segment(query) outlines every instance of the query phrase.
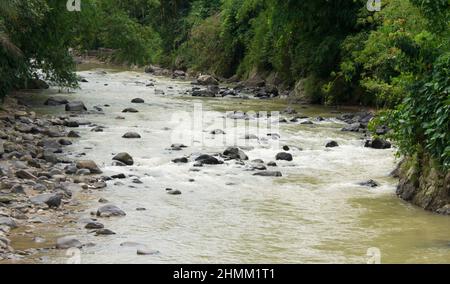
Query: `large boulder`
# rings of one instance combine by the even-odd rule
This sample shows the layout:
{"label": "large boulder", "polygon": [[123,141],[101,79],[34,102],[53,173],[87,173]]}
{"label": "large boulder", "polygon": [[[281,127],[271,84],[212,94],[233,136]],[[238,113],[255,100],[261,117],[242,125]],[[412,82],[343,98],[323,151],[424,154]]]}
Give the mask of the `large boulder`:
{"label": "large boulder", "polygon": [[238,160],[247,160],[249,159],[247,155],[241,150],[238,148],[234,147],[230,147],[224,151],[223,155],[227,157],[228,158]]}
{"label": "large boulder", "polygon": [[124,152],[117,154],[113,159],[113,160],[121,162],[129,166],[132,166],[134,163],[134,161],[132,157],[128,153]]}
{"label": "large boulder", "polygon": [[197,79],[197,84],[202,85],[208,86],[211,85],[219,85],[219,84],[218,80],[213,77],[209,75],[200,75]]}
{"label": "large boulder", "polygon": [[107,205],[100,207],[97,211],[96,215],[99,217],[115,217],[126,216],[126,213],[118,207],[114,205]]}
{"label": "large boulder", "polygon": [[81,161],[77,161],[76,165],[78,169],[86,169],[90,171],[90,173],[95,174],[101,174],[102,172],[94,161],[90,160],[79,160]]}
{"label": "large boulder", "polygon": [[73,101],[75,102],[71,102],[67,103],[65,109],[66,111],[77,112],[87,111],[87,109],[83,102],[79,101]]}

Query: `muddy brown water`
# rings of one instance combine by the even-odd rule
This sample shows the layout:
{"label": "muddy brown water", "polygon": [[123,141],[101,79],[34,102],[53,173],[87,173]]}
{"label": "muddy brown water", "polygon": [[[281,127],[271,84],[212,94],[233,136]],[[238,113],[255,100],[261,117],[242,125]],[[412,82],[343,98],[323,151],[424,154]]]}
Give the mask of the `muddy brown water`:
{"label": "muddy brown water", "polygon": [[[143,184],[134,184],[131,177],[118,184],[110,181],[106,190],[96,192],[84,201],[77,218],[86,218],[99,207],[98,198],[103,197],[127,212],[127,217],[99,220],[117,235],[97,237],[87,232],[80,223],[68,223],[61,227],[36,228],[36,234],[40,234],[52,241],[59,236],[73,235],[84,243],[96,243],[80,251],[81,263],[363,263],[378,259],[378,252],[382,263],[450,263],[450,218],[431,214],[404,202],[395,196],[396,180],[387,176],[396,165],[395,150],[376,150],[364,148],[360,135],[341,132],[342,124],[333,118],[313,125],[281,124],[277,129],[271,118],[252,119],[244,123],[227,126],[227,130],[233,132],[238,143],[248,147],[245,151],[251,160],[262,159],[267,163],[274,160],[280,146],[289,145],[294,158],[292,162],[276,162],[284,177],[256,177],[244,166],[231,161],[222,165],[201,167],[198,172],[190,171],[194,164],[172,164],[172,159],[197,153],[219,153],[226,149],[225,138],[210,135],[209,131],[216,128],[223,129],[223,119],[226,111],[278,111],[287,107],[284,100],[200,99],[182,96],[191,87],[190,83],[163,78],[133,71],[92,69],[78,72],[90,82],[81,84],[81,89],[69,94],[57,94],[57,90],[49,90],[39,94],[27,94],[26,99],[37,113],[64,114],[63,107],[44,107],[43,102],[50,95],[64,96],[71,100],[81,100],[90,108],[101,105],[105,114],[88,114],[80,118],[105,127],[104,132],[91,132],[89,127],[80,127],[81,138],[66,150],[70,158],[82,153],[99,164],[106,175],[122,173],[138,177]],[[64,251],[53,250],[24,261],[39,261],[49,263],[66,263],[69,258]],[[333,109],[312,106],[296,107],[300,113],[312,117],[334,117]],[[134,157],[135,165],[124,168],[111,166],[113,154],[126,151]],[[137,256],[135,247],[122,247],[123,242],[138,242],[160,253],[148,256]],[[192,130],[194,106],[201,105],[205,115],[203,128]],[[267,128],[257,128],[258,123],[271,126],[281,136],[280,140],[267,139]],[[168,151],[171,143],[194,142],[181,151]],[[382,185],[377,188],[360,187],[358,183],[372,178]],[[129,140],[120,137],[130,131],[141,133],[142,139]],[[337,148],[327,149],[323,146],[329,140],[335,140],[341,145]],[[259,135],[260,140],[242,140],[244,133]],[[173,196],[166,193],[166,187],[182,191],[182,195]],[[29,240],[24,238],[14,240],[19,247],[27,247]],[[124,114],[120,111],[127,107],[135,107],[140,112]],[[131,99],[140,97],[146,100],[145,104],[130,104]],[[145,87],[153,79],[156,87]],[[164,91],[165,95],[155,94],[155,89]],[[115,120],[120,114],[126,120]],[[143,212],[136,208],[147,208]]]}

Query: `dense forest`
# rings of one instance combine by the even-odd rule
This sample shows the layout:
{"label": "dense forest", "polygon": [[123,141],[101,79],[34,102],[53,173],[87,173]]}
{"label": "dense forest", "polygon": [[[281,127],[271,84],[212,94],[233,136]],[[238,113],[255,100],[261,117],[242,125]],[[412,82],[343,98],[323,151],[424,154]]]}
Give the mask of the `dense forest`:
{"label": "dense forest", "polygon": [[209,73],[221,78],[231,78],[243,80],[259,77],[281,89],[294,90],[291,95],[299,100],[330,105],[348,104],[374,106],[380,111],[373,125],[386,124],[392,129],[391,136],[399,145],[400,153],[409,156],[429,154],[442,168],[450,168],[450,9],[448,0],[382,0],[381,11],[369,11],[366,6],[368,0],[316,0],[312,1],[276,0],[81,0],[81,12],[67,12],[66,1],[54,0],[10,0],[0,2],[0,95],[4,96],[13,89],[24,87],[38,76],[56,85],[77,88],[74,63],[69,49],[80,53],[101,48],[114,49],[111,61],[133,65],[157,64],[168,68]]}

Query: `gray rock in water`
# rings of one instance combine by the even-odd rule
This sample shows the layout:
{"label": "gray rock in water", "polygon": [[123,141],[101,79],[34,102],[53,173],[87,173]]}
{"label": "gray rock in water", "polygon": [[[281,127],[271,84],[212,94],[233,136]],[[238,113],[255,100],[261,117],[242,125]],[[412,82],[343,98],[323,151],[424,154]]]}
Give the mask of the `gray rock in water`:
{"label": "gray rock in water", "polygon": [[254,176],[271,177],[282,177],[282,173],[278,171],[261,171],[263,172],[258,172],[252,175],[254,175]]}
{"label": "gray rock in water", "polygon": [[277,167],[277,166],[276,162],[272,162],[274,161],[270,162],[267,164],[269,167]]}
{"label": "gray rock in water", "polygon": [[326,148],[330,148],[339,147],[339,144],[335,141],[329,141],[328,143],[327,141]]}
{"label": "gray rock in water", "polygon": [[253,134],[248,134],[243,137],[247,140],[257,140],[259,139],[257,135]]}
{"label": "gray rock in water", "polygon": [[56,106],[68,104],[70,102],[67,99],[58,97],[49,97],[44,104],[48,106]]}
{"label": "gray rock in water", "polygon": [[293,157],[292,154],[283,152],[276,154],[276,160],[293,161]]}
{"label": "gray rock in water", "polygon": [[61,139],[58,141],[60,145],[61,144],[63,146],[67,146],[72,145],[72,142],[70,140],[66,139],[62,139],[64,138]]}
{"label": "gray rock in water", "polygon": [[185,157],[181,157],[183,158],[177,158],[171,161],[174,163],[187,163],[190,161]]}
{"label": "gray rock in water", "polygon": [[78,122],[73,120],[67,120],[64,122],[64,126],[71,128],[78,128],[80,126]]}
{"label": "gray rock in water", "polygon": [[71,131],[68,133],[68,137],[71,138],[77,138],[81,137],[79,133],[75,131]]}
{"label": "gray rock in water", "polygon": [[92,127],[91,132],[104,132],[104,127],[98,126],[93,128]]}
{"label": "gray rock in water", "polygon": [[371,141],[370,140],[366,141],[365,146],[365,147],[369,148],[378,149],[390,149],[392,146],[393,145],[389,142],[380,138],[376,138]]}
{"label": "gray rock in water", "polygon": [[210,133],[214,135],[222,135],[226,134],[223,130],[219,129],[216,129],[210,132]]}
{"label": "gray rock in water", "polygon": [[104,206],[99,208],[96,213],[98,217],[111,217],[126,216],[126,213],[116,206],[114,205],[106,205]]}
{"label": "gray rock in water", "polygon": [[359,183],[360,186],[364,186],[374,188],[379,186],[379,182],[378,184],[377,182],[373,180],[368,180],[370,181],[367,181]]}
{"label": "gray rock in water", "polygon": [[166,188],[166,192],[170,195],[181,195],[182,193],[181,191],[168,188],[167,190]]}
{"label": "gray rock in water", "polygon": [[133,108],[127,108],[122,111],[124,113],[138,113],[139,111]]}
{"label": "gray rock in water", "polygon": [[342,129],[343,132],[359,132],[360,128],[362,128],[361,125],[361,123],[355,123],[351,124],[347,126]]}
{"label": "gray rock in water", "polygon": [[109,229],[101,228],[103,229],[100,229],[95,232],[97,236],[104,235],[115,235],[116,233]]}
{"label": "gray rock in water", "polygon": [[230,147],[224,151],[223,155],[231,159],[243,160],[247,160],[249,159],[247,155],[241,150],[238,148],[234,147]]}
{"label": "gray rock in water", "polygon": [[69,102],[68,105],[67,103],[65,108],[66,110],[67,111],[76,112],[87,111],[87,109],[83,102],[79,101],[75,101],[73,102]]}
{"label": "gray rock in water", "polygon": [[136,98],[131,101],[132,103],[141,104],[146,102],[142,99],[140,98]]}
{"label": "gray rock in water", "polygon": [[67,237],[58,238],[56,242],[56,248],[59,249],[82,248],[82,243],[77,239],[73,237],[69,236],[65,236]]}
{"label": "gray rock in water", "polygon": [[113,159],[113,160],[121,162],[129,166],[132,166],[134,163],[133,158],[128,153],[124,152],[117,154]]}
{"label": "gray rock in water", "polygon": [[195,161],[199,163],[197,164],[206,165],[216,165],[223,164],[223,162],[218,160],[218,159],[212,156],[208,155],[202,155],[195,159]]}
{"label": "gray rock in water", "polygon": [[111,176],[112,179],[126,179],[126,175],[122,173],[119,174]]}
{"label": "gray rock in water", "polygon": [[129,133],[125,133],[122,137],[122,138],[129,139],[140,139],[141,137],[141,135],[135,132],[127,132]]}
{"label": "gray rock in water", "polygon": [[137,255],[147,256],[150,255],[154,255],[159,254],[159,251],[155,250],[151,250],[143,248],[139,249],[137,249]]}

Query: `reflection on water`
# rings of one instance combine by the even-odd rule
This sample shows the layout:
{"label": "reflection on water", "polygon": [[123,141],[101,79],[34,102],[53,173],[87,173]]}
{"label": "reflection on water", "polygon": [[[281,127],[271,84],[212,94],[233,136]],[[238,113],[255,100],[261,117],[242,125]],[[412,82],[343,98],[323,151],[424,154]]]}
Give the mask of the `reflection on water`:
{"label": "reflection on water", "polygon": [[[177,121],[171,121],[171,115],[180,111],[192,113],[192,102],[203,102],[203,108],[220,117],[227,111],[278,111],[286,108],[286,103],[280,100],[196,99],[180,96],[191,87],[189,83],[154,77],[136,72],[112,72],[84,71],[79,73],[90,82],[82,84],[82,89],[66,96],[71,99],[84,101],[89,107],[111,105],[103,108],[105,115],[87,115],[83,118],[106,127],[103,133],[92,133],[89,128],[80,128],[82,138],[68,149],[70,158],[85,152],[86,158],[97,161],[107,175],[122,173],[139,177],[143,184],[133,184],[129,178],[121,184],[109,183],[106,190],[95,194],[94,200],[103,197],[127,211],[127,217],[101,221],[118,235],[99,238],[86,233],[81,224],[69,225],[62,230],[57,230],[57,235],[75,235],[85,243],[94,242],[95,246],[83,249],[81,262],[88,263],[218,263],[366,263],[368,248],[380,248],[383,263],[450,262],[450,219],[428,213],[404,203],[395,196],[396,181],[387,176],[395,165],[394,150],[375,150],[364,148],[360,136],[340,132],[341,124],[333,119],[311,125],[280,124],[281,141],[247,141],[253,149],[245,151],[251,160],[260,159],[270,163],[280,151],[278,146],[289,145],[294,156],[294,162],[277,162],[283,178],[254,177],[245,167],[232,161],[223,165],[202,167],[199,172],[191,172],[192,164],[175,165],[170,160],[194,153],[222,153],[225,147],[196,144],[177,153],[166,149],[173,143],[170,129],[177,128]],[[128,152],[135,158],[134,167],[120,168],[111,166],[111,158],[117,152]],[[137,256],[136,248],[120,246],[124,242],[139,242],[161,253],[153,256]],[[297,107],[300,113],[310,116],[333,117],[331,110],[319,107]],[[41,105],[46,96],[29,96],[29,100],[39,112],[63,113],[63,109],[56,107],[51,110]],[[374,189],[359,187],[357,183],[369,179],[377,180],[382,185]],[[129,130],[141,133],[142,139],[129,141],[120,137]],[[51,252],[48,262],[64,262],[64,252]],[[89,213],[100,205],[91,200],[81,217],[89,217]],[[169,196],[164,190],[169,187],[183,191],[181,196]],[[132,106],[140,111],[136,114],[121,114],[122,109]],[[325,149],[325,143],[332,139],[339,143],[339,148]],[[145,99],[144,105],[131,105],[130,100],[138,97]],[[256,130],[256,120],[249,120],[250,131]],[[145,86],[149,79],[156,80],[154,88]],[[219,124],[210,123],[208,129],[222,128]],[[154,89],[164,90],[165,95],[156,95]],[[126,120],[115,120],[118,115],[124,115]],[[144,207],[147,211],[136,211]]]}

